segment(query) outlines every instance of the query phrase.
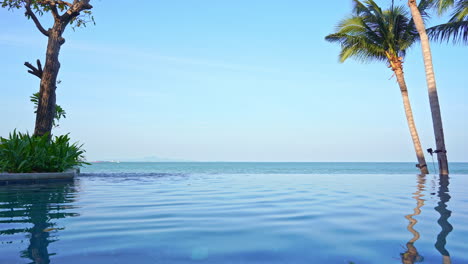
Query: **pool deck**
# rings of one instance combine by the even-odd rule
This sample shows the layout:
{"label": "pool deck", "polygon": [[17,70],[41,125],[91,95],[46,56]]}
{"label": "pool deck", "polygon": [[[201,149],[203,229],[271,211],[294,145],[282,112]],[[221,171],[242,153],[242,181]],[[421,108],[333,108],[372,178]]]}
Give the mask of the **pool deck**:
{"label": "pool deck", "polygon": [[72,169],[64,172],[42,173],[0,173],[0,182],[11,181],[33,181],[38,180],[69,179],[73,179],[78,173],[79,175],[79,169]]}

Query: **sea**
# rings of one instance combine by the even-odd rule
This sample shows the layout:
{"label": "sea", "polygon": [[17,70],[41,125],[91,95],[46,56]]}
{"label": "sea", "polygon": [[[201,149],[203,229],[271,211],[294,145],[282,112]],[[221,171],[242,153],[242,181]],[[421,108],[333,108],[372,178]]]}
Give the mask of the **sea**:
{"label": "sea", "polygon": [[46,181],[0,184],[0,264],[31,263],[132,263],[333,263],[342,264],[389,263],[468,263],[468,163],[450,163],[450,176],[438,176],[436,164],[428,164],[432,174],[420,175],[414,163],[311,163],[201,162],[158,162],[152,163],[100,162],[81,168],[81,173],[72,180]]}

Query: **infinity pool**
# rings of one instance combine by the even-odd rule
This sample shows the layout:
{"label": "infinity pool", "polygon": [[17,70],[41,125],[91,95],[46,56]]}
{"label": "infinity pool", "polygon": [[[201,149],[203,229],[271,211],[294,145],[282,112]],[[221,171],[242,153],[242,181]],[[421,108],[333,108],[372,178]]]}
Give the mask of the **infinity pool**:
{"label": "infinity pool", "polygon": [[403,174],[159,174],[152,173],[122,174],[106,174],[93,173],[80,176],[71,182],[56,182],[6,185],[0,186],[0,264],[21,263],[215,263],[380,263],[451,263],[468,263],[468,175],[454,175],[449,178]]}

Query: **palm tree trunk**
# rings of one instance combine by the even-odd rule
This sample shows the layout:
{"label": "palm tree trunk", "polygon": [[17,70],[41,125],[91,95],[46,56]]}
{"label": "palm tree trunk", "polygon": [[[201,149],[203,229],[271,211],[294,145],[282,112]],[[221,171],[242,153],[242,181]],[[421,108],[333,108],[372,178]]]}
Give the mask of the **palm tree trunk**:
{"label": "palm tree trunk", "polygon": [[46,61],[41,79],[38,107],[36,117],[34,136],[42,136],[48,133],[50,137],[55,114],[56,98],[56,94],[55,92],[58,73],[60,68],[60,64],[58,59],[61,46],[64,42],[62,34],[66,25],[60,22],[55,22],[54,26],[49,32],[48,43],[46,55]]}
{"label": "palm tree trunk", "polygon": [[402,67],[397,67],[394,72],[399,85],[402,96],[405,112],[406,117],[408,125],[414,146],[418,162],[417,166],[420,170],[422,174],[427,174],[429,173],[420,141],[415,124],[411,107],[408,94],[407,88],[403,72]]}
{"label": "palm tree trunk", "polygon": [[410,8],[414,23],[419,34],[421,43],[424,62],[429,96],[429,100],[432,114],[433,126],[436,143],[436,149],[439,167],[439,173],[442,175],[448,175],[449,173],[445,144],[443,128],[441,115],[433,67],[430,46],[423,19],[417,5],[416,0],[408,0],[408,4]]}

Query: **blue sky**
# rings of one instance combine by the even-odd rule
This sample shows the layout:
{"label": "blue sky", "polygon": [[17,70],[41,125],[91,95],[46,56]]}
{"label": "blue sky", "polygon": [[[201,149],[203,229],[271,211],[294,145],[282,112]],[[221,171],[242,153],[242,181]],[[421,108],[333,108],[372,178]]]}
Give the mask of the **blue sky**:
{"label": "blue sky", "polygon": [[[340,65],[337,58],[339,46],[324,41],[324,36],[333,32],[338,21],[351,12],[351,1],[203,1],[149,1],[133,6],[124,1],[92,1],[96,25],[74,30],[68,28],[65,34],[66,42],[62,48],[57,101],[69,114],[54,134],[70,133],[73,139],[85,144],[88,160],[135,159],[151,156],[193,161],[414,161],[415,157],[404,114],[400,92],[391,71],[382,63],[360,63],[352,59]],[[28,97],[39,89],[38,79],[25,71],[24,61],[44,60],[46,40],[19,9],[13,12],[1,9],[0,16],[0,86],[2,97],[0,109],[0,137],[15,129],[33,132],[34,122],[33,108]],[[467,47],[433,43],[433,57],[450,161],[468,161],[468,117]],[[424,149],[435,146],[420,46],[416,45],[408,51],[404,67],[416,122]],[[43,16],[42,21],[46,26],[51,20]],[[387,1],[378,1],[384,8]]]}

